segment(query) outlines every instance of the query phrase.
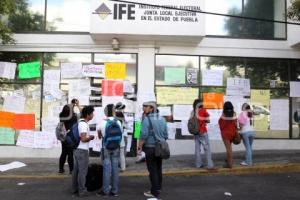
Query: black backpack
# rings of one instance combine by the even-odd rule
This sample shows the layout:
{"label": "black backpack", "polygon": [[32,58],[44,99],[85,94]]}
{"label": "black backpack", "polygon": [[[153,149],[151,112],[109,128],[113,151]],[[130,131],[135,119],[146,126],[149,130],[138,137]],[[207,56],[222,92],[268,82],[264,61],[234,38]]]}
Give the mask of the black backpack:
{"label": "black backpack", "polygon": [[200,130],[200,124],[198,119],[194,112],[193,111],[192,115],[188,121],[188,125],[187,123],[189,133],[193,135],[198,135]]}

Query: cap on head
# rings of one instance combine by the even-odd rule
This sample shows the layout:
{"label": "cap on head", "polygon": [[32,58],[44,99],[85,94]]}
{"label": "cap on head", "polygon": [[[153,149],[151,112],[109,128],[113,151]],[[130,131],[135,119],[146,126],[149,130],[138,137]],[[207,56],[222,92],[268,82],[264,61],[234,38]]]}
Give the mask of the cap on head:
{"label": "cap on head", "polygon": [[145,102],[144,101],[143,106],[150,106],[155,109],[154,110],[158,109],[157,108],[157,105],[155,101],[147,101],[149,102]]}
{"label": "cap on head", "polygon": [[125,109],[126,106],[121,102],[118,102],[115,106],[116,111],[117,110],[121,110]]}

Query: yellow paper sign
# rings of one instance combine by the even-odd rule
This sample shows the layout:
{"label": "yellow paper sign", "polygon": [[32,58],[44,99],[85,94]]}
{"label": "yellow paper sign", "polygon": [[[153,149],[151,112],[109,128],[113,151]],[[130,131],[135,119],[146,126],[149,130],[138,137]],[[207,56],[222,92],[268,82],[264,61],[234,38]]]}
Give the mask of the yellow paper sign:
{"label": "yellow paper sign", "polygon": [[126,63],[105,63],[105,78],[108,79],[122,79],[122,80],[126,78]]}
{"label": "yellow paper sign", "polygon": [[177,104],[193,104],[194,101],[197,97],[198,99],[198,89],[194,88],[185,88],[165,87],[158,87],[156,88],[157,98],[157,103],[162,105]]}

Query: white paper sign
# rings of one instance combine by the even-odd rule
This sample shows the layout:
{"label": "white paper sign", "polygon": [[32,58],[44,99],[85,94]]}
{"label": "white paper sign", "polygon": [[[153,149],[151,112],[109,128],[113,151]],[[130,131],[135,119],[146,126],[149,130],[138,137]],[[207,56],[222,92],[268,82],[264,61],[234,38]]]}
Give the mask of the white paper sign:
{"label": "white paper sign", "polygon": [[51,91],[59,90],[60,78],[60,70],[45,70],[44,73],[44,78],[43,89],[44,93],[47,92],[49,92],[51,95]]}
{"label": "white paper sign", "polygon": [[69,82],[69,93],[68,97],[70,101],[71,100],[74,98],[79,100],[81,106],[82,105],[89,105],[89,95],[91,94],[90,85],[90,80],[88,79],[81,79],[79,80],[73,80]]}
{"label": "white paper sign", "polygon": [[75,63],[61,63],[61,77],[62,79],[77,78],[82,78],[82,63],[77,62],[79,63],[73,62]]}
{"label": "white paper sign", "polygon": [[135,102],[131,100],[125,99],[123,100],[125,101],[123,101],[126,107],[125,108],[124,112],[130,113],[134,113],[135,111]]}
{"label": "white paper sign", "polygon": [[222,70],[202,70],[202,85],[207,86],[223,86],[223,75],[224,71]]}
{"label": "white paper sign", "polygon": [[168,133],[168,139],[173,140],[175,139],[176,133],[176,124],[174,123],[167,123]]}
{"label": "white paper sign", "polygon": [[167,107],[158,107],[159,113],[161,116],[171,116],[172,115],[171,108],[170,106],[165,106]]}
{"label": "white paper sign", "polygon": [[173,119],[176,120],[188,120],[190,117],[191,113],[193,110],[193,106],[191,105],[173,105]]}
{"label": "white paper sign", "polygon": [[226,95],[231,96],[250,96],[250,81],[249,79],[239,78],[228,78],[227,80],[227,84]]}
{"label": "white paper sign", "polygon": [[33,147],[36,148],[40,148],[44,149],[53,148],[54,141],[56,138],[55,134],[54,132],[50,132],[44,131],[43,132],[39,131],[35,131],[34,134],[34,143]]}
{"label": "white paper sign", "polygon": [[210,116],[210,123],[207,124],[208,134],[210,140],[222,140],[220,130],[218,123],[218,121],[220,117],[222,114],[223,110],[219,109],[209,109],[207,110]]}
{"label": "white paper sign", "polygon": [[5,97],[4,98],[4,103],[3,107],[4,111],[19,113],[24,113],[25,101],[25,97],[23,97],[17,96],[19,97],[13,96],[7,96]]}
{"label": "white paper sign", "polygon": [[101,64],[97,65],[92,64],[90,65],[83,65],[82,70],[83,75],[87,77],[91,77],[104,78],[105,71],[103,70],[105,70],[104,65],[99,65]]}
{"label": "white paper sign", "polygon": [[94,115],[93,119],[88,122],[90,124],[99,124],[100,122],[101,121],[106,118],[105,114],[104,113],[104,108],[102,107],[94,107]]}
{"label": "white paper sign", "polygon": [[192,134],[189,133],[187,125],[188,121],[186,120],[182,120],[181,123],[181,135],[184,136],[189,136]]}
{"label": "white paper sign", "polygon": [[31,148],[33,148],[34,144],[34,131],[25,130],[21,130],[19,133],[16,145],[19,146]]}
{"label": "white paper sign", "polygon": [[131,80],[124,80],[123,83],[123,89],[124,93],[133,93],[134,91],[134,89],[130,81]]}
{"label": "white paper sign", "polygon": [[290,84],[290,97],[300,97],[300,82],[291,81]]}
{"label": "white paper sign", "polygon": [[15,73],[17,64],[16,63],[4,62],[0,62],[0,76],[1,78],[14,79],[15,77]]}
{"label": "white paper sign", "polygon": [[270,130],[289,130],[289,100],[285,99],[271,99],[270,104]]}

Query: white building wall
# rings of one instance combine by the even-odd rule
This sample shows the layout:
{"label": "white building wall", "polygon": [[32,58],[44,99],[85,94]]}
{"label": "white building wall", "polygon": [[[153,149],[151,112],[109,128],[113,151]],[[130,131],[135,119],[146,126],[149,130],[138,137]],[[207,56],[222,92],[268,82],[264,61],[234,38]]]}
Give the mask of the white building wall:
{"label": "white building wall", "polygon": [[[213,38],[204,38],[200,41],[190,40],[179,40],[171,42],[155,41],[146,42],[133,40],[132,37],[128,37],[124,36],[120,42],[120,50],[114,51],[110,45],[111,38],[106,37],[101,40],[94,40],[90,35],[82,34],[70,35],[56,34],[15,34],[16,45],[4,45],[0,46],[0,51],[14,51],[45,52],[92,52],[111,53],[115,52],[124,53],[138,53],[138,91],[154,91],[155,54],[178,54],[193,55],[216,56],[250,57],[265,58],[283,58],[300,59],[300,26],[288,25],[287,34],[289,39],[276,41],[274,40],[257,40],[235,39]],[[58,157],[60,153],[60,148],[48,149],[33,149],[14,146],[0,146],[0,157]],[[276,146],[274,140],[259,139],[254,142],[254,150],[270,149],[274,150],[279,149],[299,149],[300,144],[300,140],[276,140]],[[184,154],[194,154],[194,140],[169,140],[172,155]],[[220,141],[211,141],[212,153],[225,152],[224,144]],[[243,145],[234,146],[234,150],[244,150]]]}

